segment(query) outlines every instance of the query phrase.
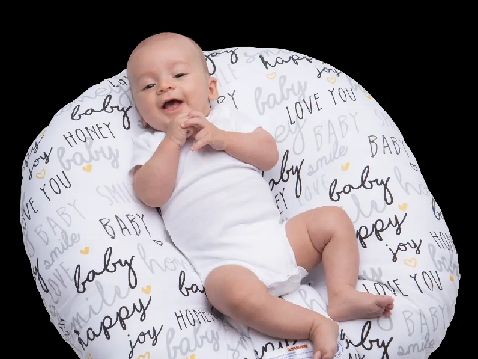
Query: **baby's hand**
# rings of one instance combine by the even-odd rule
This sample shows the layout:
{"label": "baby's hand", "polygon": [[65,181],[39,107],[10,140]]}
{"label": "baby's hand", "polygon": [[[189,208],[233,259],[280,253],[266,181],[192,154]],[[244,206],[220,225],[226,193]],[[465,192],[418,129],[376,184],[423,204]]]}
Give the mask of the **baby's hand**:
{"label": "baby's hand", "polygon": [[173,141],[180,149],[185,143],[187,138],[194,134],[194,128],[186,128],[181,125],[188,119],[187,114],[181,114],[170,121],[167,127],[166,132],[166,138]]}
{"label": "baby's hand", "polygon": [[191,149],[191,150],[196,151],[207,145],[211,146],[213,149],[221,151],[225,150],[226,146],[225,135],[225,131],[219,129],[207,120],[202,112],[194,111],[189,114],[189,118],[182,124],[183,128],[195,128],[195,131],[192,132],[195,133],[195,142]]}

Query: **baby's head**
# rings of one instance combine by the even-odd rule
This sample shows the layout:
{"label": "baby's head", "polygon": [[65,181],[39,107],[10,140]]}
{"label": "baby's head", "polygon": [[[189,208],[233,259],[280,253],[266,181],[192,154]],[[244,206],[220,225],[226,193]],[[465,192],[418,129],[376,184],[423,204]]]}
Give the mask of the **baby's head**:
{"label": "baby's head", "polygon": [[165,132],[169,121],[179,115],[187,114],[193,111],[200,111],[207,117],[210,112],[210,102],[218,99],[217,81],[209,75],[205,58],[200,47],[192,40],[184,36],[173,33],[160,33],[144,40],[135,48],[130,57],[127,66],[127,74],[130,84],[130,88],[137,108],[144,122],[159,131]]}

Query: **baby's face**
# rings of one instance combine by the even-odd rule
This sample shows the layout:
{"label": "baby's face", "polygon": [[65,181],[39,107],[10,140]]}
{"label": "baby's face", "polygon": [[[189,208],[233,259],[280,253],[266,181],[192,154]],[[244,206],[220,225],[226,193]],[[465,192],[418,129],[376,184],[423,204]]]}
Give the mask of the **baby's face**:
{"label": "baby's face", "polygon": [[128,76],[135,104],[144,121],[157,130],[165,132],[168,124],[171,120],[178,116],[190,113],[192,111],[199,111],[208,117],[210,110],[209,101],[214,101],[218,97],[216,80],[210,77],[201,61],[200,54],[197,48],[186,38],[178,36],[153,39],[143,44],[133,52],[128,65]]}

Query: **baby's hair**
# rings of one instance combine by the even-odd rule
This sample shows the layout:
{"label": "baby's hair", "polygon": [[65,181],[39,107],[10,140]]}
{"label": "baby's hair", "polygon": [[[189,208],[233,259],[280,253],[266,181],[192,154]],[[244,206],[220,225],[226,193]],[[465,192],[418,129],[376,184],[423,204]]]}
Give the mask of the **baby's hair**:
{"label": "baby's hair", "polygon": [[158,33],[149,37],[162,36],[180,36],[185,38],[189,40],[194,46],[198,53],[199,54],[202,65],[208,77],[210,76],[208,67],[207,66],[206,58],[200,46],[191,38],[187,36],[175,33],[169,32],[164,32],[162,33]]}
{"label": "baby's hair", "polygon": [[200,46],[192,39],[186,36],[185,37],[191,41],[198,51],[200,55],[201,61],[202,64],[208,76],[210,76],[208,66],[207,68],[207,63],[206,58]]}

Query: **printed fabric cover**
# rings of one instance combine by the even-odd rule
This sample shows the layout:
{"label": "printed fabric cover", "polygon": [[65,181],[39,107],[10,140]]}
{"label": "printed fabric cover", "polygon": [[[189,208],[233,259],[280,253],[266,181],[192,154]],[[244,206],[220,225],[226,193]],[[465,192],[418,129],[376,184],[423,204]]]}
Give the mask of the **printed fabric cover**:
{"label": "printed fabric cover", "polygon": [[[189,262],[171,242],[158,210],[144,205],[134,195],[129,170],[133,138],[146,131],[134,106],[125,71],[91,87],[75,100],[59,110],[29,148],[22,166],[22,180],[20,217],[26,253],[30,260],[34,280],[51,321],[79,358],[198,359],[311,358],[311,342],[292,338],[272,338],[252,330],[240,334],[207,301],[202,284]],[[390,295],[396,299],[392,317],[340,323],[337,358],[426,358],[438,348],[454,315],[460,276],[456,251],[441,209],[428,189],[417,162],[393,120],[365,89],[343,72],[319,60],[287,50],[239,47],[205,52],[210,74],[218,79],[219,103],[225,102],[251,116],[267,118],[273,123],[280,156],[278,164],[265,174],[283,221],[312,208],[328,205],[343,207],[353,221],[360,250],[360,270],[357,290]],[[323,269],[320,265],[310,273],[298,290],[282,298],[326,315],[327,297]]]}

